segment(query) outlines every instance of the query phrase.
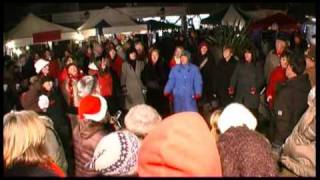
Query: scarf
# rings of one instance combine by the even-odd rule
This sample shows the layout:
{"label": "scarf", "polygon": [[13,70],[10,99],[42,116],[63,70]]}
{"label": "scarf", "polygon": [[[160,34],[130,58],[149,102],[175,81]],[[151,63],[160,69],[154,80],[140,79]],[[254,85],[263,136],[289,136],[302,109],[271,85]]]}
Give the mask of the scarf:
{"label": "scarf", "polygon": [[80,80],[82,76],[80,75],[82,74],[78,73],[77,76],[74,76],[70,74],[68,74],[69,79],[68,82],[69,95],[69,99],[70,105],[73,105],[74,103],[74,93],[73,84],[74,80],[76,82]]}

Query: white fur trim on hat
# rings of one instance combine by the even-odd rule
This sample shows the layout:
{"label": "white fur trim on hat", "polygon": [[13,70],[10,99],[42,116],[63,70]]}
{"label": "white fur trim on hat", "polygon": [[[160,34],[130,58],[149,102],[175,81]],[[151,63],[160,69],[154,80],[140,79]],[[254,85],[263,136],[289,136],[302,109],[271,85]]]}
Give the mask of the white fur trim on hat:
{"label": "white fur trim on hat", "polygon": [[156,125],[161,122],[161,117],[157,111],[152,107],[148,105],[144,104],[140,104],[135,106],[131,108],[125,117],[125,124],[126,128],[137,135],[145,135]]}
{"label": "white fur trim on hat", "polygon": [[92,93],[95,87],[97,82],[95,82],[95,78],[92,76],[83,76],[79,82],[78,80],[77,87],[78,91],[78,95],[81,97],[84,97]]}
{"label": "white fur trim on hat", "polygon": [[93,158],[88,164],[90,168],[95,170],[106,176],[126,176],[135,174],[137,171],[138,154],[138,150],[140,145],[139,140],[134,134],[128,131],[119,131],[111,133],[105,136],[101,139],[96,147]]}
{"label": "white fur trim on hat", "polygon": [[103,120],[105,118],[106,114],[108,108],[106,100],[101,96],[99,95],[91,95],[97,97],[101,100],[100,101],[101,105],[100,110],[98,113],[94,114],[83,114],[84,118],[87,119],[97,122],[99,122]]}
{"label": "white fur trim on hat", "polygon": [[47,109],[49,106],[49,100],[48,96],[44,95],[42,95],[39,97],[38,104],[39,108],[42,109]]}
{"label": "white fur trim on hat", "polygon": [[42,69],[49,64],[49,62],[43,59],[40,59],[36,61],[34,65],[35,69],[37,74],[39,74]]}
{"label": "white fur trim on hat", "polygon": [[88,67],[90,70],[99,70],[95,63],[93,63],[93,62],[89,64]]}
{"label": "white fur trim on hat", "polygon": [[231,127],[237,127],[245,125],[250,129],[254,131],[257,125],[257,121],[253,114],[243,105],[238,103],[231,103],[224,109],[219,119],[217,124],[219,129],[221,133],[223,133],[229,129]]}

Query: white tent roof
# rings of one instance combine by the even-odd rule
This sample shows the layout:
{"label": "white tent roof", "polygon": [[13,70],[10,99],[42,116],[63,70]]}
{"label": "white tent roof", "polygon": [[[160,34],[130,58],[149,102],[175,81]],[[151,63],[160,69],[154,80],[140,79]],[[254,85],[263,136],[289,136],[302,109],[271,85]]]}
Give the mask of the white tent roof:
{"label": "white tent roof", "polygon": [[82,25],[77,29],[80,30],[84,30],[94,28],[99,22],[103,20],[112,26],[127,26],[136,25],[136,23],[131,20],[128,16],[114,9],[109,7],[105,7],[105,8],[101,10],[94,15],[89,17],[89,19]]}
{"label": "white tent roof", "polygon": [[233,5],[230,5],[229,9],[228,10],[225,14],[222,20],[222,24],[227,25],[233,25],[236,21],[236,25],[240,20],[240,27],[242,28],[245,24],[246,23],[244,18],[243,18],[241,14],[240,15],[236,9],[235,9]]}
{"label": "white tent roof", "polygon": [[32,14],[29,14],[13,29],[8,33],[7,39],[11,40],[27,38],[32,38],[33,34],[35,33],[51,31],[57,30],[61,30],[62,33],[67,32],[75,32],[75,30],[59,25],[49,22],[38,17]]}
{"label": "white tent roof", "polygon": [[125,26],[113,27],[103,28],[103,33],[106,34],[110,34],[126,32],[131,32],[135,31],[136,32],[147,31],[148,29],[147,30],[147,25],[145,24],[139,24],[141,25]]}

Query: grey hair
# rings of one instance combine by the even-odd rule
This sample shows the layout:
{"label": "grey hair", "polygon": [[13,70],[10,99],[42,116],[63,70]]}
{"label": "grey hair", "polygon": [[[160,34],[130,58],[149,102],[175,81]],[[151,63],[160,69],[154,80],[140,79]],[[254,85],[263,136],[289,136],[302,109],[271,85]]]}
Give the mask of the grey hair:
{"label": "grey hair", "polygon": [[140,137],[143,137],[147,135],[157,124],[161,122],[162,118],[156,110],[152,107],[148,105],[144,104],[140,104],[131,108],[125,117],[125,123],[126,129],[127,129],[132,132],[136,135]]}
{"label": "grey hair", "polygon": [[84,78],[83,76],[79,82],[78,80],[77,87],[78,91],[78,95],[81,97],[84,97],[90,94],[92,94],[96,86],[97,82],[96,78],[93,76],[84,76]]}

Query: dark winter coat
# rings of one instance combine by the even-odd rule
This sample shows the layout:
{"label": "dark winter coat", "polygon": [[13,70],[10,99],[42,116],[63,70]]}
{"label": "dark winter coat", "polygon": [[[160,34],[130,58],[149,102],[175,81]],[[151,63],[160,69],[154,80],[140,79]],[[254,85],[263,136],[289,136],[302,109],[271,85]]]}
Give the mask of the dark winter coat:
{"label": "dark winter coat", "polygon": [[80,176],[89,177],[98,176],[100,173],[94,170],[90,169],[89,168],[88,164],[92,159],[95,149],[101,138],[105,136],[108,133],[103,129],[103,124],[99,124],[89,121],[85,121],[81,120],[83,121],[79,121],[78,125],[74,128],[73,133],[73,144],[74,148],[75,164],[75,176]]}
{"label": "dark winter coat", "polygon": [[[235,90],[235,101],[245,105],[248,108],[257,109],[259,105],[259,99],[260,101],[259,94],[260,90],[263,85],[264,81],[263,80],[263,76],[261,72],[261,69],[258,68],[255,63],[249,63],[241,62],[243,63],[238,63],[233,73],[230,83],[230,87],[234,88]],[[251,88],[255,88],[256,90],[255,94],[251,94]]]}
{"label": "dark winter coat", "polygon": [[[216,92],[215,93],[216,87],[216,83],[218,82],[214,81],[214,79],[216,70],[216,66],[214,58],[209,54],[208,54],[204,56],[198,56],[198,58],[196,62],[195,63],[199,68],[202,76],[203,82],[203,83],[202,102],[209,102],[215,97],[213,96]],[[206,60],[206,64],[205,62]]]}
{"label": "dark winter coat", "polygon": [[288,80],[283,85],[280,90],[277,94],[275,99],[274,106],[275,122],[276,124],[274,138],[274,143],[278,145],[282,145],[285,141],[285,140],[290,134],[297,123],[301,116],[308,107],[307,100],[308,94],[311,88],[310,82],[307,76],[304,74]]}
{"label": "dark winter coat", "polygon": [[217,69],[216,74],[214,79],[217,84],[217,88],[216,91],[219,98],[219,100],[222,106],[224,107],[233,101],[233,100],[228,93],[228,88],[230,84],[231,78],[238,62],[232,56],[231,58],[227,63],[224,59],[220,60],[217,66]]}
{"label": "dark winter coat", "polygon": [[54,128],[58,133],[60,137],[65,149],[71,148],[69,147],[72,139],[72,131],[70,122],[67,116],[65,115],[67,114],[66,109],[66,103],[62,95],[59,90],[52,90],[54,91],[49,94],[44,94],[47,95],[50,101],[50,103],[46,113],[47,116],[51,118],[54,124]]}
{"label": "dark winter coat", "polygon": [[277,165],[273,157],[272,153],[271,146],[267,139],[257,132],[250,130],[246,127],[232,127],[222,134],[220,136],[217,144],[220,156],[222,167],[222,172],[224,177],[275,177],[277,174]]}
{"label": "dark winter coat", "polygon": [[149,62],[145,67],[141,74],[142,81],[147,89],[147,94],[146,103],[151,106],[155,108],[161,115],[164,115],[169,113],[169,104],[166,97],[164,97],[163,93],[164,87],[168,78],[168,71],[163,62],[159,59],[155,65],[153,65],[149,60]]}

